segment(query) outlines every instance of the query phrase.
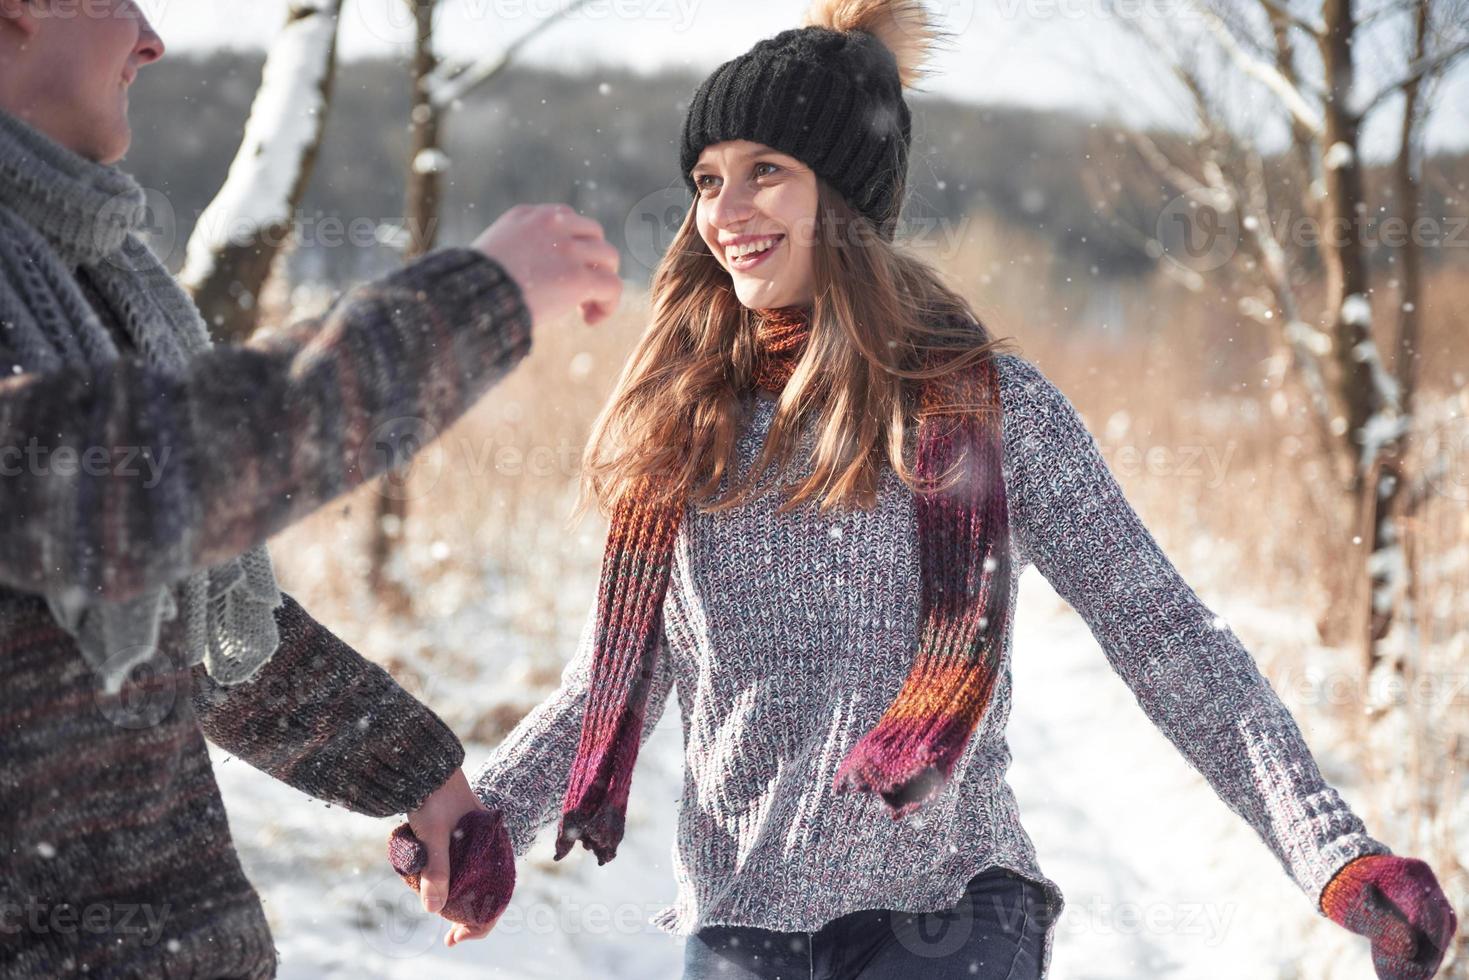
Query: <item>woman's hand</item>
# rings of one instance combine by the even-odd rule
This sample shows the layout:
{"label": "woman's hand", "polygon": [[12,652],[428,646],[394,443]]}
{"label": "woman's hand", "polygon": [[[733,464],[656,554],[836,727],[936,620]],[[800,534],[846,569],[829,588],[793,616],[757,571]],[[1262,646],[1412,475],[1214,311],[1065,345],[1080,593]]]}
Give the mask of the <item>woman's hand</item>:
{"label": "woman's hand", "polygon": [[481,938],[488,934],[509,903],[515,883],[514,854],[501,812],[484,808],[470,790],[462,772],[457,772],[389,836],[389,862],[410,887],[420,892],[426,911],[437,912],[457,924],[446,939],[448,947],[465,938]]}
{"label": "woman's hand", "polygon": [[493,921],[483,926],[472,926],[456,923],[451,929],[445,940],[446,946],[450,947],[467,939],[482,939],[489,935],[495,924]]}
{"label": "woman's hand", "polygon": [[1343,866],[1324,889],[1320,905],[1327,916],[1345,928],[1370,939],[1374,967],[1381,980],[1426,980],[1436,973],[1456,929],[1457,917],[1428,865],[1421,860],[1381,854],[1360,856]]}

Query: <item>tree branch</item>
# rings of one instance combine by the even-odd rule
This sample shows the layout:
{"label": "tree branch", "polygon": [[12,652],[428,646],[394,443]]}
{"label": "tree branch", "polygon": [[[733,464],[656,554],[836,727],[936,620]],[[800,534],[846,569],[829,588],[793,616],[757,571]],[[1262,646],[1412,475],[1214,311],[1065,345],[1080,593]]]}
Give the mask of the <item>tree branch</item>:
{"label": "tree branch", "polygon": [[1221,46],[1241,70],[1261,83],[1279,99],[1291,117],[1313,134],[1321,134],[1324,129],[1322,118],[1297,87],[1274,66],[1252,55],[1242,47],[1229,28],[1216,13],[1193,0],[1188,0],[1190,6],[1199,13],[1205,24]]}
{"label": "tree branch", "polygon": [[1320,21],[1297,14],[1289,9],[1288,5],[1278,0],[1259,0],[1262,6],[1274,14],[1280,17],[1295,27],[1317,38],[1325,35],[1326,29],[1324,24]]}
{"label": "tree branch", "polygon": [[431,82],[431,98],[435,106],[441,110],[451,106],[454,102],[463,98],[475,89],[487,83],[507,68],[515,56],[524,46],[558,22],[588,4],[591,0],[573,0],[566,7],[545,19],[518,37],[498,53],[478,61],[459,66],[450,76]]}
{"label": "tree branch", "polygon": [[1428,76],[1447,71],[1453,62],[1469,53],[1469,38],[1447,49],[1416,60],[1409,65],[1403,76],[1384,86],[1371,96],[1364,100],[1356,112],[1359,117],[1366,115],[1382,102],[1408,86],[1423,79]]}

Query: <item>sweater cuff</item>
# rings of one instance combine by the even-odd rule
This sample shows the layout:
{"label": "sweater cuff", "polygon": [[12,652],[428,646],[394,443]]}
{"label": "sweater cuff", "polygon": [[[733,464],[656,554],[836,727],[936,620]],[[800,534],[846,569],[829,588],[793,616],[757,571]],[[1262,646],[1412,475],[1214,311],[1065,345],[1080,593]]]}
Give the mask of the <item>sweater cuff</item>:
{"label": "sweater cuff", "polygon": [[1314,903],[1317,914],[1329,918],[1321,903],[1328,883],[1347,865],[1358,858],[1369,855],[1394,853],[1386,845],[1366,834],[1351,834],[1334,841],[1322,852],[1319,864],[1328,871],[1309,884],[1314,897]]}
{"label": "sweater cuff", "polygon": [[475,795],[487,809],[496,810],[502,813],[506,830],[509,836],[514,853],[517,858],[525,857],[539,834],[542,824],[525,812],[512,798],[492,786],[489,775],[482,771],[471,782],[471,788]]}
{"label": "sweater cuff", "polygon": [[[463,746],[455,735],[431,709],[415,702],[388,709],[408,714],[412,721],[411,726],[393,733],[393,738],[371,738],[370,725],[363,746],[367,757],[359,770],[363,774],[361,804],[371,807],[382,815],[407,814],[417,809],[462,766],[465,756]],[[412,701],[411,696],[399,691],[405,699]]]}

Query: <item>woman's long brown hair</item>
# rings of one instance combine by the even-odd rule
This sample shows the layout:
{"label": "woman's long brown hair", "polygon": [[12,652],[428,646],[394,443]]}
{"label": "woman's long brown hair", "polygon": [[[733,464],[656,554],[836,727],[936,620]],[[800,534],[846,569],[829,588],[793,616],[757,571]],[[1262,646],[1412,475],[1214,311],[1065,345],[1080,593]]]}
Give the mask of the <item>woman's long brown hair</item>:
{"label": "woman's long brown hair", "polygon": [[[920,490],[911,465],[917,382],[964,370],[991,353],[1014,347],[1010,338],[993,339],[965,300],[945,284],[929,264],[879,236],[875,227],[818,177],[817,230],[813,265],[815,288],[809,343],[780,398],[760,456],[743,479],[733,479],[732,456],[741,420],[740,394],[754,382],[756,313],[739,303],[730,278],[697,232],[695,200],[652,278],[650,323],[624,367],[613,394],[595,422],[583,459],[580,511],[593,498],[607,513],[625,493],[645,494],[664,501],[685,499],[714,512],[748,500],[766,470],[790,463],[803,425],[815,423],[816,439],[808,475],[792,487],[782,510],[816,497],[823,511],[839,506],[875,504],[880,466],[888,464],[911,489]],[[980,406],[924,404],[924,412],[978,410]],[[724,475],[732,474],[725,493],[718,492]]]}

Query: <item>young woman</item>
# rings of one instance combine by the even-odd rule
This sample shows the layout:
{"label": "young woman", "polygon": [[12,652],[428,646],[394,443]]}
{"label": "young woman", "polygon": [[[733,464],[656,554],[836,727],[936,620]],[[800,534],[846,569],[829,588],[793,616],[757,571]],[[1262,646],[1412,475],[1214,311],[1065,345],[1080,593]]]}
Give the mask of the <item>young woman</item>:
{"label": "young woman", "polygon": [[[1230,806],[1250,823],[1321,913],[1370,938],[1380,976],[1429,976],[1456,922],[1428,867],[1390,854],[1323,779],[1295,723],[1236,636],[1188,587],[1129,505],[1070,401],[1031,364],[1005,349],[931,269],[891,242],[906,174],[911,119],[902,95],[935,33],[913,0],[833,0],[817,4],[803,29],[784,31],[717,69],[691,100],[680,161],[696,199],[654,279],[652,320],[594,431],[584,468],[588,493],[612,513],[599,595],[559,689],[516,727],[471,780],[485,811],[453,865],[450,943],[486,935],[509,898],[514,862],[558,813],[557,859],[580,841],[604,863],[616,856],[636,753],[676,689],[682,715],[685,773],[674,862],[678,899],[653,920],[686,940],[685,977],[1040,977],[1047,972],[1063,893],[1041,870],[1007,782],[1011,620],[1019,571],[1032,562],[1083,617],[1144,710]],[[397,867],[412,873],[412,842],[399,833]]]}

